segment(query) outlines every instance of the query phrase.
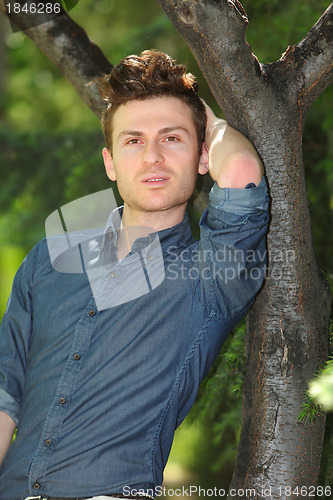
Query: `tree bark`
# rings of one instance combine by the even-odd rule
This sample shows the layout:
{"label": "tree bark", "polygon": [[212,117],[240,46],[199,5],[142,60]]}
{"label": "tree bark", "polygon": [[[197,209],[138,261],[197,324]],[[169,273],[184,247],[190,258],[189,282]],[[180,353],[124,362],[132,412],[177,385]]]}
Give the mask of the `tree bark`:
{"label": "tree bark", "polygon": [[[333,3],[299,44],[289,48],[279,61],[266,65],[260,64],[246,41],[247,15],[238,0],[157,0],[191,48],[228,122],[248,137],[255,145],[264,162],[271,195],[271,220],[268,238],[269,262],[266,282],[248,317],[246,338],[248,362],[244,393],[242,430],[237,461],[231,487],[236,490],[256,489],[256,499],[299,498],[298,494],[289,494],[287,487],[309,487],[317,483],[325,419],[321,416],[308,426],[298,420],[308,381],[327,356],[327,332],[330,304],[329,288],[317,264],[313,248],[302,157],[302,132],[306,114],[311,105],[333,79],[333,55],[332,32]],[[110,69],[111,65],[81,29],[65,14],[31,29],[25,15],[18,15],[13,19],[54,63],[75,88],[92,110],[99,115],[103,105],[94,86],[87,87],[86,83]],[[238,498],[246,498],[242,491]]]}
{"label": "tree bark", "polygon": [[268,238],[268,268],[266,282],[247,318],[246,346],[248,362],[243,401],[243,423],[237,461],[231,486],[232,498],[244,498],[244,490],[255,490],[257,499],[298,498],[302,485],[310,498],[309,487],[317,484],[325,422],[325,417],[317,417],[312,424],[301,423],[298,419],[309,380],[327,357],[330,298],[329,287],[317,264],[313,248],[302,157],[302,133],[306,113],[314,101],[333,79],[333,55],[332,36],[333,4],[328,8],[318,22],[298,45],[289,48],[280,60],[272,64],[262,65],[253,54],[245,37],[248,21],[244,9],[237,0],[157,0],[191,48],[229,124],[241,131],[254,143],[265,165],[271,196],[271,220]]}

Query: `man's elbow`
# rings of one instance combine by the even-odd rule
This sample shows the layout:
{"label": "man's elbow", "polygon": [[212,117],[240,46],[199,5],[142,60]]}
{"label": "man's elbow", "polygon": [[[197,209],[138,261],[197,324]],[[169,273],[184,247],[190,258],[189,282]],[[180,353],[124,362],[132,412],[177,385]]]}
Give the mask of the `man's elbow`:
{"label": "man's elbow", "polygon": [[11,443],[14,433],[16,426],[15,422],[12,419],[6,412],[0,411],[0,465],[1,465],[7,453]]}
{"label": "man's elbow", "polygon": [[253,183],[256,187],[260,183],[264,172],[263,165],[258,155],[248,151],[239,151],[227,159],[222,172],[218,180],[218,185],[223,188],[244,188],[249,184]]}

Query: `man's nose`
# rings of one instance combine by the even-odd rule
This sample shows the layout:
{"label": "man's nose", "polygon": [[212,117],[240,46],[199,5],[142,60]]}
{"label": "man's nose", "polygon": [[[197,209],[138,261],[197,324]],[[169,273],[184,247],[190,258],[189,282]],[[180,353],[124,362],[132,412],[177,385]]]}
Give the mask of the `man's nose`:
{"label": "man's nose", "polygon": [[161,147],[159,143],[154,141],[151,141],[146,143],[144,150],[143,157],[143,162],[147,165],[154,165],[160,163],[163,159],[163,155],[161,149]]}

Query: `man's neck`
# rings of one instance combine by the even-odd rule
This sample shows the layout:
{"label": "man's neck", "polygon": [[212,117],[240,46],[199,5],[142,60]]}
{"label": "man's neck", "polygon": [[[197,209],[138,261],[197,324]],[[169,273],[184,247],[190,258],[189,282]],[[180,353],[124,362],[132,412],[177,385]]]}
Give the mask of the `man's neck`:
{"label": "man's neck", "polygon": [[125,257],[130,251],[135,240],[139,238],[148,236],[150,233],[160,231],[174,226],[180,223],[184,219],[186,208],[186,206],[177,207],[168,210],[155,212],[143,212],[133,209],[125,204],[122,217],[121,229],[119,234],[117,248],[118,246],[118,258],[121,259]]}

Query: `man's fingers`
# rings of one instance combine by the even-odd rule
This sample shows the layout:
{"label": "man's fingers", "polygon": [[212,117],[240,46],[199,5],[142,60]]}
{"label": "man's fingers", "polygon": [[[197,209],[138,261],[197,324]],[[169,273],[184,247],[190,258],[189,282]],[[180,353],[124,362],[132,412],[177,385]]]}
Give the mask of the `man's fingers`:
{"label": "man's fingers", "polygon": [[207,120],[210,121],[217,119],[217,118],[212,110],[202,98],[201,99],[202,103],[204,104],[207,116]]}

